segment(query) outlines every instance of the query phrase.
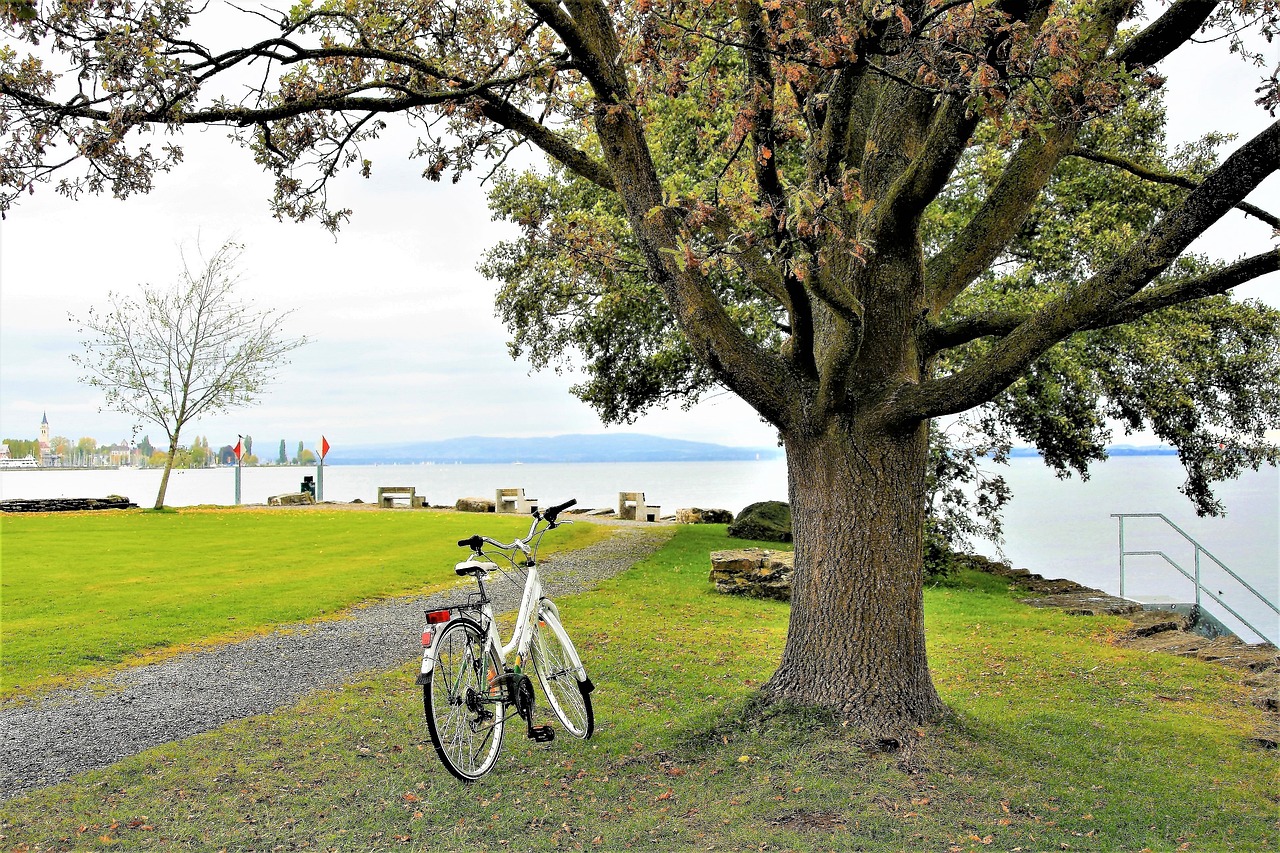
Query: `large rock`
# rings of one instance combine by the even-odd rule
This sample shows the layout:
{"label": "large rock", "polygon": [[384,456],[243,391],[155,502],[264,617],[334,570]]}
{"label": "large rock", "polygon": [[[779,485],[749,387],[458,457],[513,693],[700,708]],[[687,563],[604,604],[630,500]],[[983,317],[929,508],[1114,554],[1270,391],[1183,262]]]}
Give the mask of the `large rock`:
{"label": "large rock", "polygon": [[792,542],[791,511],[788,503],[776,501],[765,501],[751,504],[742,510],[728,529],[728,535],[735,538],[767,541]]}
{"label": "large rock", "polygon": [[710,579],[718,591],[724,593],[786,601],[791,598],[791,581],[794,568],[794,553],[787,551],[776,551],[754,548],[712,551]]}
{"label": "large rock", "polygon": [[687,524],[731,524],[734,520],[734,516],[730,511],[723,509],[707,509],[694,507],[678,509],[675,517],[676,523]]}
{"label": "large rock", "polygon": [[268,497],[268,506],[289,506],[312,505],[316,502],[313,494],[304,491],[304,492],[282,494]]}
{"label": "large rock", "polygon": [[495,503],[493,500],[481,497],[464,497],[457,499],[455,506],[455,510],[463,512],[490,513],[495,512]]}

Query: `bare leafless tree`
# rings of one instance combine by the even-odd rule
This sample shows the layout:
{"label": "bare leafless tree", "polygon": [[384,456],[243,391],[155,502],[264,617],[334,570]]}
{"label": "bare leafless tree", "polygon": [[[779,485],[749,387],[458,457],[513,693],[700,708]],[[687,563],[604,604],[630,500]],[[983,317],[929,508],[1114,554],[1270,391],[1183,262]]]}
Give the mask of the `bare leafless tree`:
{"label": "bare leafless tree", "polygon": [[107,407],[161,427],[169,440],[169,452],[154,507],[162,508],[182,428],[193,419],[254,403],[293,350],[306,343],[306,337],[284,337],[283,325],[290,312],[258,311],[249,303],[236,300],[234,290],[240,279],[237,267],[243,247],[227,241],[193,274],[184,256],[180,280],[167,290],[140,284],[140,299],[111,291],[105,311],[91,308],[85,320],[70,319],[79,324],[86,353],[71,358],[85,372],[80,381],[105,391]]}

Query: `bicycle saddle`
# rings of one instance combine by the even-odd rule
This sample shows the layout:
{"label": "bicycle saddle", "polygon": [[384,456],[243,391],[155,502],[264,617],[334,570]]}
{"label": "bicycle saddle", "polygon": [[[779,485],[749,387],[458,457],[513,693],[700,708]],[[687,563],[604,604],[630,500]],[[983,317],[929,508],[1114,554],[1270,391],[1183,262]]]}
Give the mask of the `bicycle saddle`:
{"label": "bicycle saddle", "polygon": [[465,576],[472,575],[479,576],[487,574],[489,570],[490,563],[479,561],[469,560],[455,565],[455,573],[460,576]]}

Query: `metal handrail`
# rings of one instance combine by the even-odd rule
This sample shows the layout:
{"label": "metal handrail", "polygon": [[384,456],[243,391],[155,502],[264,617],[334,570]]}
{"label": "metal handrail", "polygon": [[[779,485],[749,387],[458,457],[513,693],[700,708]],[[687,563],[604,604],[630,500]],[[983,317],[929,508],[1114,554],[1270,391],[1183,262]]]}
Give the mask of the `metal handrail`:
{"label": "metal handrail", "polygon": [[[1222,561],[1162,513],[1114,513],[1110,516],[1118,519],[1120,562],[1120,597],[1125,597],[1125,586],[1126,556],[1160,556],[1183,576],[1195,585],[1195,606],[1200,609],[1202,601],[1202,592],[1242,623],[1257,636],[1265,640],[1269,638],[1201,582],[1201,554],[1205,555],[1256,598],[1280,617],[1280,608],[1232,570]],[[1189,573],[1166,553],[1162,551],[1129,551],[1125,550],[1124,523],[1126,518],[1160,518],[1193,546],[1195,563],[1194,575]]]}

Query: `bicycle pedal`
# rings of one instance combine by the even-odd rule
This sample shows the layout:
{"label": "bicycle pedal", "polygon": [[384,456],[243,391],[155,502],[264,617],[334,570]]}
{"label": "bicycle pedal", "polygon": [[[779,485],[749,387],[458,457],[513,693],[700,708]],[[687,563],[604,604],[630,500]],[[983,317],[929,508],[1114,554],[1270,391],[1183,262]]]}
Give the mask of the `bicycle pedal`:
{"label": "bicycle pedal", "polygon": [[555,730],[550,726],[545,725],[541,726],[530,726],[528,730],[528,737],[538,743],[545,743],[553,741],[555,737]]}

